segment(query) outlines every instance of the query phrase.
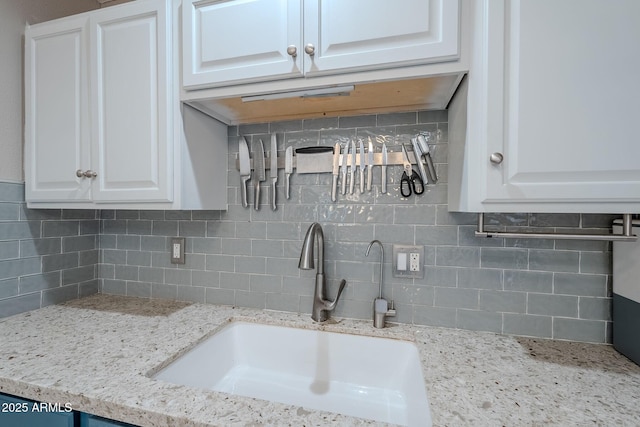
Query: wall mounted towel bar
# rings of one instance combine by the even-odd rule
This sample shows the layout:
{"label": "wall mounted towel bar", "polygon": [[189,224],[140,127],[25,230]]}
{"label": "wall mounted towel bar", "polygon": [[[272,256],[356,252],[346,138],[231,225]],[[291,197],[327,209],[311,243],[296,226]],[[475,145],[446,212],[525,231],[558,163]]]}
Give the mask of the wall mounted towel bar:
{"label": "wall mounted towel bar", "polygon": [[632,234],[632,214],[624,214],[623,219],[622,234],[589,234],[567,233],[519,233],[496,231],[486,231],[484,227],[484,213],[479,213],[477,229],[475,233],[475,237],[484,237],[489,238],[493,237],[502,238],[546,239],[575,240],[588,240],[611,241],[636,241],[638,237]]}

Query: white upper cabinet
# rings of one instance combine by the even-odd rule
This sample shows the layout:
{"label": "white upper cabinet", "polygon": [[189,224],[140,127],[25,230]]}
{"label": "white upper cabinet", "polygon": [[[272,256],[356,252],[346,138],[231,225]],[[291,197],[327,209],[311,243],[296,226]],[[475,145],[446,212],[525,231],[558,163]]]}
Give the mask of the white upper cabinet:
{"label": "white upper cabinet", "polygon": [[443,0],[352,0],[346,1],[324,0],[304,0],[304,34],[303,45],[304,68],[306,76],[331,72],[342,72],[420,64],[455,59],[458,55],[458,27],[459,14],[457,1]]}
{"label": "white upper cabinet", "polygon": [[184,0],[183,5],[183,79],[185,88],[202,88],[295,77],[342,73],[422,64],[456,59],[458,55],[459,10],[457,0],[356,0],[342,1],[320,0],[203,0]]}
{"label": "white upper cabinet", "polygon": [[172,109],[169,74],[171,67],[169,45],[171,28],[167,21],[166,10],[163,0],[154,2],[134,2],[125,9],[107,8],[90,15],[91,74],[92,114],[92,166],[97,173],[93,194],[94,201],[107,202],[128,200],[149,201],[171,201],[173,196],[171,166],[169,160],[171,153]]}
{"label": "white upper cabinet", "polygon": [[90,181],[78,178],[75,171],[87,168],[90,163],[90,148],[86,145],[89,135],[87,60],[87,36],[88,20],[86,16],[42,24],[27,29],[25,64],[26,73],[25,86],[26,108],[25,145],[25,161],[26,197],[43,201],[60,200],[70,200],[81,201],[90,199]]}
{"label": "white upper cabinet", "polygon": [[30,208],[227,209],[226,171],[227,159],[227,127],[212,119],[192,110],[184,111],[193,129],[184,128],[179,93],[179,64],[173,53],[180,49],[173,35],[179,27],[177,15],[180,0],[139,0],[27,27],[25,47],[25,119],[25,164],[26,200]]}
{"label": "white upper cabinet", "polygon": [[[232,0],[228,1],[210,0],[185,0],[183,4],[183,77],[185,86],[217,86],[231,82],[281,78],[289,76],[302,75],[302,55],[297,54],[302,36],[301,15],[301,0]],[[297,51],[291,54],[287,52],[289,45]]]}
{"label": "white upper cabinet", "polygon": [[640,49],[636,46],[640,36],[640,1],[574,0],[490,0],[476,5],[474,44],[469,75],[450,108],[449,210],[515,212],[585,212],[640,213],[640,146],[635,124],[640,116],[640,81],[636,72],[640,67]]}

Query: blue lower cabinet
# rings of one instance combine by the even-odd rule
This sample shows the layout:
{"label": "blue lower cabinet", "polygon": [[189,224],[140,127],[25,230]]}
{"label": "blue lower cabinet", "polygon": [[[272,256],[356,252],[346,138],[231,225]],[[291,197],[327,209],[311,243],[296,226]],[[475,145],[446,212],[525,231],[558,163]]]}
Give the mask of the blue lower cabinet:
{"label": "blue lower cabinet", "polygon": [[72,410],[72,405],[43,403],[3,394],[0,393],[0,427],[136,427],[134,425],[107,419],[93,415]]}
{"label": "blue lower cabinet", "polygon": [[85,413],[80,413],[80,427],[135,427],[134,425],[126,423],[116,421],[108,419]]}
{"label": "blue lower cabinet", "polygon": [[63,404],[50,404],[33,401],[0,394],[0,426],[5,427],[77,427],[78,416],[79,414]]}

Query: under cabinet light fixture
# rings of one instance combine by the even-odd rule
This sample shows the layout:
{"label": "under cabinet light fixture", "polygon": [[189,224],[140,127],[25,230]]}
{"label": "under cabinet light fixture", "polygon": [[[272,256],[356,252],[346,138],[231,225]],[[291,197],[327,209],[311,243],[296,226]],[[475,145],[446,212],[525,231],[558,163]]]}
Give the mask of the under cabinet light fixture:
{"label": "under cabinet light fixture", "polygon": [[348,96],[350,92],[354,90],[355,86],[353,85],[346,86],[342,86],[321,88],[292,91],[272,93],[258,95],[246,96],[241,98],[243,102],[248,102],[266,100],[270,100],[292,98],[330,97],[331,96]]}

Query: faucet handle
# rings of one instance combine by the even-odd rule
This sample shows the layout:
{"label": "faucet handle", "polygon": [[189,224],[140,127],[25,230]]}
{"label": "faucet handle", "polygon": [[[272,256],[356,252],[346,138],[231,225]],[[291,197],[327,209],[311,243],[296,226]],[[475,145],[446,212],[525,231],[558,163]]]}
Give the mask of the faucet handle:
{"label": "faucet handle", "polygon": [[386,316],[389,317],[393,317],[397,314],[396,313],[394,302],[395,301],[391,300],[389,305],[389,309],[387,311]]}
{"label": "faucet handle", "polygon": [[329,310],[333,310],[335,307],[346,285],[346,280],[342,279],[340,283],[338,292],[336,297],[335,300],[326,304],[326,309]]}
{"label": "faucet handle", "polygon": [[338,293],[335,300],[337,302],[340,297],[340,296],[346,285],[346,280],[344,279],[342,279],[340,283]]}

